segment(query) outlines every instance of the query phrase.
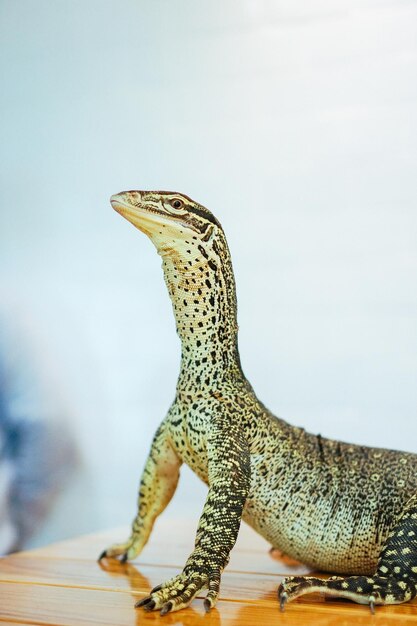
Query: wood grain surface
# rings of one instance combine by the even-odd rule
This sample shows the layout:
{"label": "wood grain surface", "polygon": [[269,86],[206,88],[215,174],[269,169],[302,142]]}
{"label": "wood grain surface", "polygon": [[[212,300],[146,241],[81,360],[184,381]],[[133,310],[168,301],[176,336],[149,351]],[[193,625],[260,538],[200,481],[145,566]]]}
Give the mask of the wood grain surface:
{"label": "wood grain surface", "polygon": [[229,565],[223,575],[220,600],[216,608],[206,615],[202,603],[203,594],[194,601],[191,608],[162,617],[157,613],[148,613],[134,608],[135,601],[147,594],[150,588],[170,577],[180,570],[193,546],[195,526],[191,521],[162,519],[158,521],[150,542],[136,562],[124,564],[109,559],[97,564],[97,555],[112,542],[124,539],[128,531],[121,529],[80,537],[35,550],[15,554],[0,560],[0,624],[40,624],[60,626],[86,626],[90,624],[120,626],[131,625],[238,626],[270,625],[295,626],[311,624],[322,626],[404,624],[417,623],[417,602],[388,607],[378,607],[373,617],[368,608],[344,601],[325,599],[317,595],[306,596],[289,605],[283,614],[278,609],[276,590],[284,574],[307,573],[306,567],[269,555],[269,545],[248,527],[243,526]]}

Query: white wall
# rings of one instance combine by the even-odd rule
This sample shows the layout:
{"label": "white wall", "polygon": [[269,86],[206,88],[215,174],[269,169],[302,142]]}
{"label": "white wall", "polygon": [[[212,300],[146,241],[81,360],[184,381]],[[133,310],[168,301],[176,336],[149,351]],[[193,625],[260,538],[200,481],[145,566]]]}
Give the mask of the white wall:
{"label": "white wall", "polygon": [[[173,397],[179,360],[179,345],[157,255],[149,241],[111,210],[108,196],[123,189],[174,189],[189,194],[215,212],[227,231],[237,277],[241,355],[244,369],[260,397],[276,413],[315,432],[357,442],[417,451],[417,295],[417,201],[416,178],[417,118],[417,3],[411,1],[333,0],[214,0],[204,3],[191,0],[4,0],[0,3],[1,129],[1,219],[0,280],[7,302],[30,317],[72,409],[72,424],[84,457],[80,474],[63,496],[37,542],[129,521],[134,514],[137,482],[152,435]],[[185,510],[197,518],[205,489],[187,471],[168,515],[178,515]]]}

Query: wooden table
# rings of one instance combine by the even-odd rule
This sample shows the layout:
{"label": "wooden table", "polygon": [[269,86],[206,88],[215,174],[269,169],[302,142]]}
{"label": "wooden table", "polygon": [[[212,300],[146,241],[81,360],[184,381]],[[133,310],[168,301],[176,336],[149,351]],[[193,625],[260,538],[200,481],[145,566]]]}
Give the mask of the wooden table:
{"label": "wooden table", "polygon": [[157,613],[147,613],[134,607],[135,601],[147,594],[149,589],[175,574],[183,565],[193,546],[195,524],[185,521],[163,518],[157,522],[150,542],[138,560],[127,565],[113,560],[105,560],[99,565],[96,561],[97,555],[112,542],[124,539],[127,529],[122,529],[85,536],[31,551],[19,553],[0,560],[0,624],[42,624],[66,626],[95,624],[101,626],[150,625],[245,626],[296,626],[310,624],[328,626],[417,624],[417,601],[394,607],[376,607],[376,615],[372,616],[367,607],[339,600],[326,600],[317,595],[306,596],[289,605],[283,614],[278,609],[276,591],[283,574],[307,572],[303,566],[291,566],[280,560],[273,559],[268,553],[269,545],[244,524],[229,565],[222,578],[221,597],[216,608],[206,615],[203,609],[201,596],[194,600],[191,608],[162,617]]}

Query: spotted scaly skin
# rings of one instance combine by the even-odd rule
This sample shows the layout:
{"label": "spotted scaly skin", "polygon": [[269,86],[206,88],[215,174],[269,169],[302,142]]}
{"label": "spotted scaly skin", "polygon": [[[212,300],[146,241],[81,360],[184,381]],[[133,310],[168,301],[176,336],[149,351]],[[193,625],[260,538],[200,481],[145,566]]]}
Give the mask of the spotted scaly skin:
{"label": "spotted scaly skin", "polygon": [[146,543],[156,517],[164,510],[176,488],[181,464],[185,461],[208,486],[208,496],[199,522],[194,549],[180,574],[152,590],[150,596],[138,603],[148,610],[159,610],[163,614],[186,607],[201,590],[208,589],[204,607],[209,610],[217,601],[221,574],[228,561],[242,518],[279,550],[317,570],[345,574],[325,580],[313,577],[287,577],[277,591],[281,606],[300,595],[317,591],[371,605],[401,603],[413,598],[417,591],[417,455],[344,443],[313,435],[274,416],[258,399],[242,371],[237,344],[237,309],[234,277],[229,250],[222,227],[211,212],[185,195],[169,192],[126,191],[111,197],[112,206],[152,240],[162,258],[164,275],[172,303],[182,348],[181,367],[174,401],[155,435],[140,483],[137,513],[129,540],[106,549],[100,557],[119,557],[123,560],[136,558]]}

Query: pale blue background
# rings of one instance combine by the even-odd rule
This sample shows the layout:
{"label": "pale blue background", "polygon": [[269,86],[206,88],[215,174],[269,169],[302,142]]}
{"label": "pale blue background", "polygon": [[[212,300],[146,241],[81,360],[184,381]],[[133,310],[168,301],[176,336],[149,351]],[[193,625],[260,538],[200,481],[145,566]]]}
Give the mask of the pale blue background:
{"label": "pale blue background", "polygon": [[[82,464],[35,542],[124,523],[134,515],[137,481],[154,431],[173,397],[179,361],[179,346],[159,260],[149,240],[111,210],[108,196],[123,189],[171,189],[187,193],[214,211],[224,225],[232,251],[238,287],[241,356],[244,369],[263,402],[278,414],[323,435],[417,452],[417,166],[417,5],[416,1],[337,0],[213,0],[209,2],[168,0],[4,0],[0,1],[1,211],[0,277],[3,306],[30,328],[40,356],[53,373],[71,415],[71,427],[80,446]],[[198,518],[205,488],[185,469],[179,492],[166,514],[176,516],[186,513]]]}

